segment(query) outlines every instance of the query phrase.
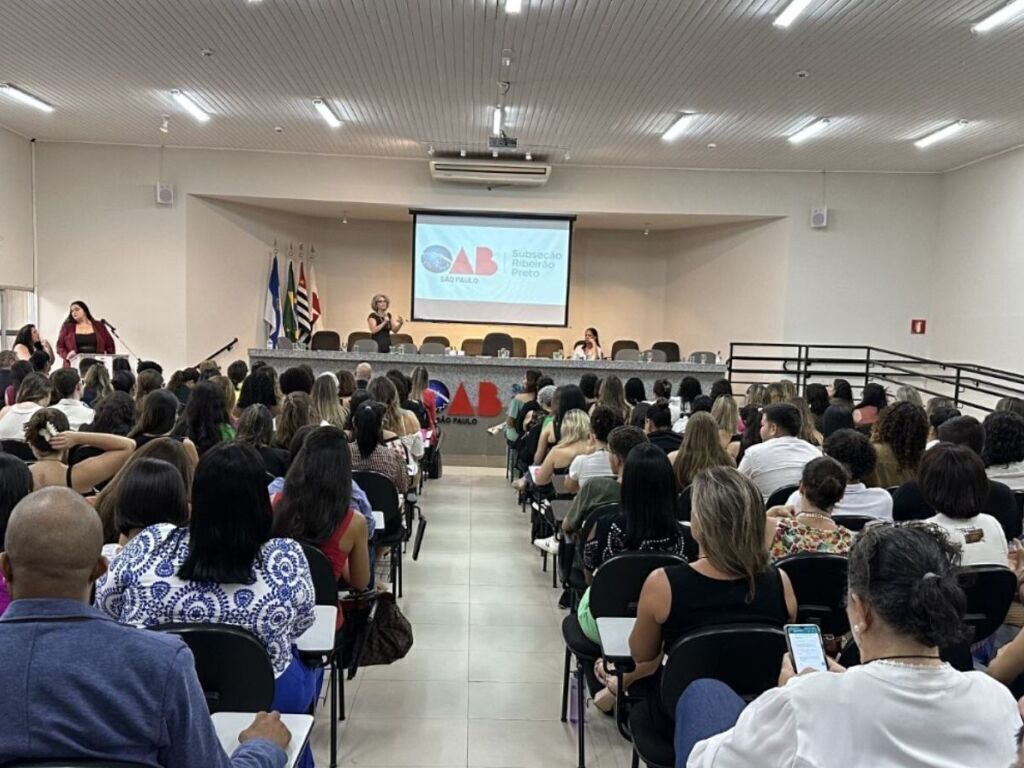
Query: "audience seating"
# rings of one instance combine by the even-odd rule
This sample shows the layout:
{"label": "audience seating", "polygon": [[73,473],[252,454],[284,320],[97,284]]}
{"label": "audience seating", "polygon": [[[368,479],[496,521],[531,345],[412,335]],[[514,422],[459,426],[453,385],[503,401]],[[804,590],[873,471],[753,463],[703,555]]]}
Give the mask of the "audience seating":
{"label": "audience seating", "polygon": [[31,449],[24,440],[5,439],[0,441],[0,448],[4,452],[12,455],[29,463],[34,463],[36,459]]}
{"label": "audience seating", "polygon": [[687,359],[688,362],[698,364],[711,365],[715,364],[717,360],[717,353],[706,351],[695,351],[690,354]]}
{"label": "audience seating", "polygon": [[[335,768],[337,761],[337,723],[339,719],[339,700],[341,709],[340,719],[344,719],[344,683],[343,676],[338,674],[338,662],[339,650],[335,639],[336,647],[326,658],[318,655],[312,657],[308,654],[302,654],[304,661],[325,667],[328,672],[329,697],[331,702],[330,749],[330,768]],[[316,605],[338,606],[338,588],[330,562],[325,554],[315,545],[303,542],[301,545],[309,566],[314,588]]]}
{"label": "audience seating", "polygon": [[555,352],[564,351],[563,343],[557,339],[540,339],[536,345],[536,357],[541,358],[552,358]]}
{"label": "audience seating", "polygon": [[635,362],[641,360],[641,353],[639,349],[627,348],[622,348],[615,353],[613,359],[616,361],[626,361]]}
{"label": "audience seating", "polygon": [[527,345],[525,339],[518,337],[512,337],[512,357],[521,358],[527,358]]}
{"label": "audience seating", "polygon": [[513,348],[513,340],[510,334],[499,332],[487,333],[483,340],[482,345],[481,356],[497,357],[500,349],[508,349],[510,356]]}
{"label": "audience seating", "polygon": [[967,604],[964,621],[972,629],[973,635],[971,642],[979,642],[991,636],[1002,624],[1018,587],[1015,573],[1007,567],[994,565],[965,566],[958,571],[959,582],[967,597]]}
{"label": "audience seating", "polygon": [[372,509],[383,513],[385,522],[384,530],[376,533],[372,545],[390,548],[390,580],[397,596],[402,598],[403,588],[402,550],[405,539],[403,520],[403,512],[399,502],[399,494],[393,482],[387,477],[380,473],[368,471],[353,471],[353,479],[363,490],[366,494]]}
{"label": "audience seating", "polygon": [[468,356],[481,356],[483,349],[483,339],[464,339],[461,345],[461,350]]}
{"label": "audience seating", "polygon": [[852,531],[860,531],[867,525],[877,521],[880,519],[870,516],[851,513],[837,513],[833,512],[832,518],[835,523]]}
{"label": "audience seating", "polygon": [[850,629],[845,607],[848,561],[846,556],[834,554],[809,552],[786,557],[777,561],[775,565],[789,575],[798,604],[796,623],[817,624],[823,633],[839,637],[847,633]]}
{"label": "audience seating", "polygon": [[391,340],[392,346],[399,344],[414,344],[412,336],[406,333],[391,333]]}
{"label": "audience seating", "polygon": [[690,522],[692,509],[691,492],[691,486],[687,486],[677,495],[676,506],[676,511],[677,519],[681,522]]}
{"label": "audience seating", "polygon": [[[754,624],[736,624],[702,629],[682,638],[668,651],[666,662],[663,667],[659,694],[661,710],[674,715],[676,703],[688,685],[695,680],[705,678],[720,680],[748,701],[777,685],[781,658],[786,651],[785,633],[778,627]],[[636,757],[657,768],[675,768],[675,755],[671,734],[664,734],[658,726],[658,716],[654,710],[658,704],[652,699],[645,699],[633,706],[629,714],[629,726]]]}
{"label": "audience seating", "polygon": [[354,331],[349,334],[346,347],[348,350],[352,350],[356,342],[362,340],[371,339],[371,334],[367,331]]}
{"label": "audience seating", "polygon": [[273,668],[267,650],[254,635],[236,626],[212,623],[206,624],[172,623],[151,627],[155,631],[169,632],[180,636],[189,647],[194,657],[197,675],[205,696],[210,715],[219,711],[250,712],[269,711],[275,695],[275,681]]}
{"label": "audience seating", "polygon": [[652,344],[652,349],[662,351],[666,357],[666,361],[671,363],[680,361],[680,349],[678,343],[671,341],[660,341]]}
{"label": "audience seating", "polygon": [[352,351],[364,354],[371,353],[376,353],[380,351],[377,342],[369,338],[356,340],[349,348]]}
{"label": "audience seating", "polygon": [[424,355],[444,355],[446,350],[445,345],[435,342],[424,342],[419,349],[419,354]]}
{"label": "audience seating", "polygon": [[667,355],[663,350],[657,349],[651,349],[643,351],[642,356],[648,356],[651,362],[662,363],[667,362]]}
{"label": "audience seating", "polygon": [[684,553],[688,561],[692,562],[699,559],[699,546],[694,537],[692,531],[692,526],[690,521],[680,521],[679,525],[683,533]]}
{"label": "audience seating", "polygon": [[340,350],[341,341],[340,336],[337,332],[324,330],[314,333],[310,342],[310,349],[315,350],[336,351]]}
{"label": "audience seating", "polygon": [[785,505],[790,496],[799,489],[799,485],[788,485],[777,489],[771,493],[766,502],[766,509],[770,509],[771,507]]}
{"label": "audience seating", "polygon": [[639,350],[639,346],[637,342],[633,340],[616,340],[613,344],[610,351],[610,356],[613,360],[617,359],[617,353],[623,349],[628,349]]}
{"label": "audience seating", "polygon": [[451,344],[447,336],[432,335],[424,337],[422,344],[432,343],[433,344],[439,344],[443,347],[451,347]]}
{"label": "audience seating", "polygon": [[[635,617],[641,589],[648,575],[656,569],[682,563],[681,559],[673,555],[657,553],[629,553],[613,557],[602,564],[595,573],[590,590],[590,609],[593,617]],[[576,658],[577,706],[578,765],[585,766],[585,753],[584,716],[586,693],[585,664],[593,664],[601,655],[601,648],[584,634],[574,611],[563,619],[562,630],[566,647],[563,674],[562,703],[562,722],[567,720],[568,707],[570,658]],[[617,667],[616,674],[620,683],[623,670]],[[619,685],[619,703],[622,704],[622,689]]]}

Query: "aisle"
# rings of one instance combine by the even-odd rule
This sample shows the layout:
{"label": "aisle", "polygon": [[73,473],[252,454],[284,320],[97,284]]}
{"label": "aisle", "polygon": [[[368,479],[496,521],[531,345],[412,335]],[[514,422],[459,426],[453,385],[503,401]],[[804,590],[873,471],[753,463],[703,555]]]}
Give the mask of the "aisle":
{"label": "aisle", "polygon": [[[347,687],[348,719],[340,725],[339,764],[396,768],[400,766],[482,766],[506,768],[572,768],[576,765],[575,730],[558,720],[564,652],[559,625],[565,613],[557,608],[558,591],[552,589],[550,573],[541,572],[539,554],[527,541],[527,525],[501,470],[446,467],[444,479],[429,486],[422,502],[429,522],[419,563],[408,559],[402,608],[414,626],[415,645],[405,660],[389,666],[364,669]],[[613,721],[589,708],[587,768],[627,768],[630,754]],[[328,767],[328,714],[321,707],[313,735],[317,767]]]}

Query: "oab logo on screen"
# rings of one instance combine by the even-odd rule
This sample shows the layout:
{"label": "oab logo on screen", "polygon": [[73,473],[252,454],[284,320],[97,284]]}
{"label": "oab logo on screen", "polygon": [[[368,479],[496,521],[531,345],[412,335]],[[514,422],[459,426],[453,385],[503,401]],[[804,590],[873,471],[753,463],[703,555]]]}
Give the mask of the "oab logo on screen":
{"label": "oab logo on screen", "polygon": [[464,248],[460,248],[454,259],[448,248],[437,244],[426,247],[422,252],[421,261],[426,270],[442,276],[442,281],[476,282],[476,278],[491,276],[497,273],[498,267],[491,249],[484,246],[475,246],[475,262],[471,262]]}

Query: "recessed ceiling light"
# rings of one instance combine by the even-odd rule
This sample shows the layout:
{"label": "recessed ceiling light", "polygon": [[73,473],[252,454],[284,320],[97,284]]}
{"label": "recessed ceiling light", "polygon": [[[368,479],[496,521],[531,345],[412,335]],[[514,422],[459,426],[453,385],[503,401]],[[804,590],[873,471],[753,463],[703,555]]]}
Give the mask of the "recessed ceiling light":
{"label": "recessed ceiling light", "polygon": [[274,132],[279,134],[284,132],[284,128],[281,126],[275,126],[273,130],[274,130]]}
{"label": "recessed ceiling light", "polygon": [[1024,13],[1024,0],[1013,0],[972,27],[972,31],[977,32],[986,32],[996,27],[1005,23],[1015,16]]}
{"label": "recessed ceiling light", "polygon": [[807,8],[815,0],[792,0],[779,16],[777,16],[773,22],[774,26],[782,28],[788,28]]}
{"label": "recessed ceiling light", "polygon": [[169,132],[169,120],[170,116],[166,114],[162,115],[162,119],[160,127],[160,131],[165,134]]}
{"label": "recessed ceiling light", "polygon": [[798,144],[816,135],[821,132],[829,126],[831,122],[831,118],[823,117],[815,120],[804,127],[795,133],[788,137],[789,143]]}
{"label": "recessed ceiling light", "polygon": [[342,121],[337,116],[326,102],[321,97],[313,100],[314,107],[323,119],[332,129],[336,129],[342,125]]}
{"label": "recessed ceiling light", "polygon": [[0,83],[0,93],[28,105],[45,112],[51,113],[55,111],[54,107],[35,96],[9,83]]}
{"label": "recessed ceiling light", "polygon": [[672,142],[684,132],[692,119],[696,116],[696,113],[681,113],[680,115],[666,131],[662,135],[661,139],[667,142]]}
{"label": "recessed ceiling light", "polygon": [[492,158],[497,159],[499,156],[499,154],[497,150],[493,150],[491,154],[492,156]]}
{"label": "recessed ceiling light", "polygon": [[185,93],[178,89],[174,89],[170,93],[177,103],[187,111],[199,122],[205,123],[210,120],[210,115],[206,112],[190,97]]}
{"label": "recessed ceiling light", "polygon": [[460,157],[464,158],[467,156],[467,152],[464,148],[460,150]]}
{"label": "recessed ceiling light", "polygon": [[522,8],[523,0],[505,0],[505,12],[509,14],[517,14],[521,12]]}
{"label": "recessed ceiling light", "polygon": [[502,130],[504,114],[504,110],[500,105],[493,108],[492,121],[492,135],[496,136],[500,136]]}
{"label": "recessed ceiling light", "polygon": [[435,151],[433,145],[429,145],[427,151],[428,156],[433,156]]}
{"label": "recessed ceiling light", "polygon": [[968,120],[958,120],[915,141],[914,144],[919,148],[925,148],[948,138],[964,129],[968,124]]}
{"label": "recessed ceiling light", "polygon": [[528,151],[525,155],[525,160],[528,161],[532,161],[533,159],[532,153]]}
{"label": "recessed ceiling light", "polygon": [[717,149],[718,146],[717,143],[712,142],[707,144],[707,148],[711,150]]}
{"label": "recessed ceiling light", "polygon": [[566,152],[563,157],[565,162],[567,162],[571,160],[571,156],[569,152]]}

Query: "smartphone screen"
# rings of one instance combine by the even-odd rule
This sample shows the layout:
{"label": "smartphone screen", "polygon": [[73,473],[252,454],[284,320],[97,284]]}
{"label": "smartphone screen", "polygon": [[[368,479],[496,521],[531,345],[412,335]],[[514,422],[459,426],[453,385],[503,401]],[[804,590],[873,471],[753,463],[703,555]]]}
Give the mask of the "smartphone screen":
{"label": "smartphone screen", "polygon": [[785,628],[788,647],[795,671],[800,672],[810,669],[817,671],[827,671],[828,668],[821,635],[819,627],[812,624],[787,624]]}

